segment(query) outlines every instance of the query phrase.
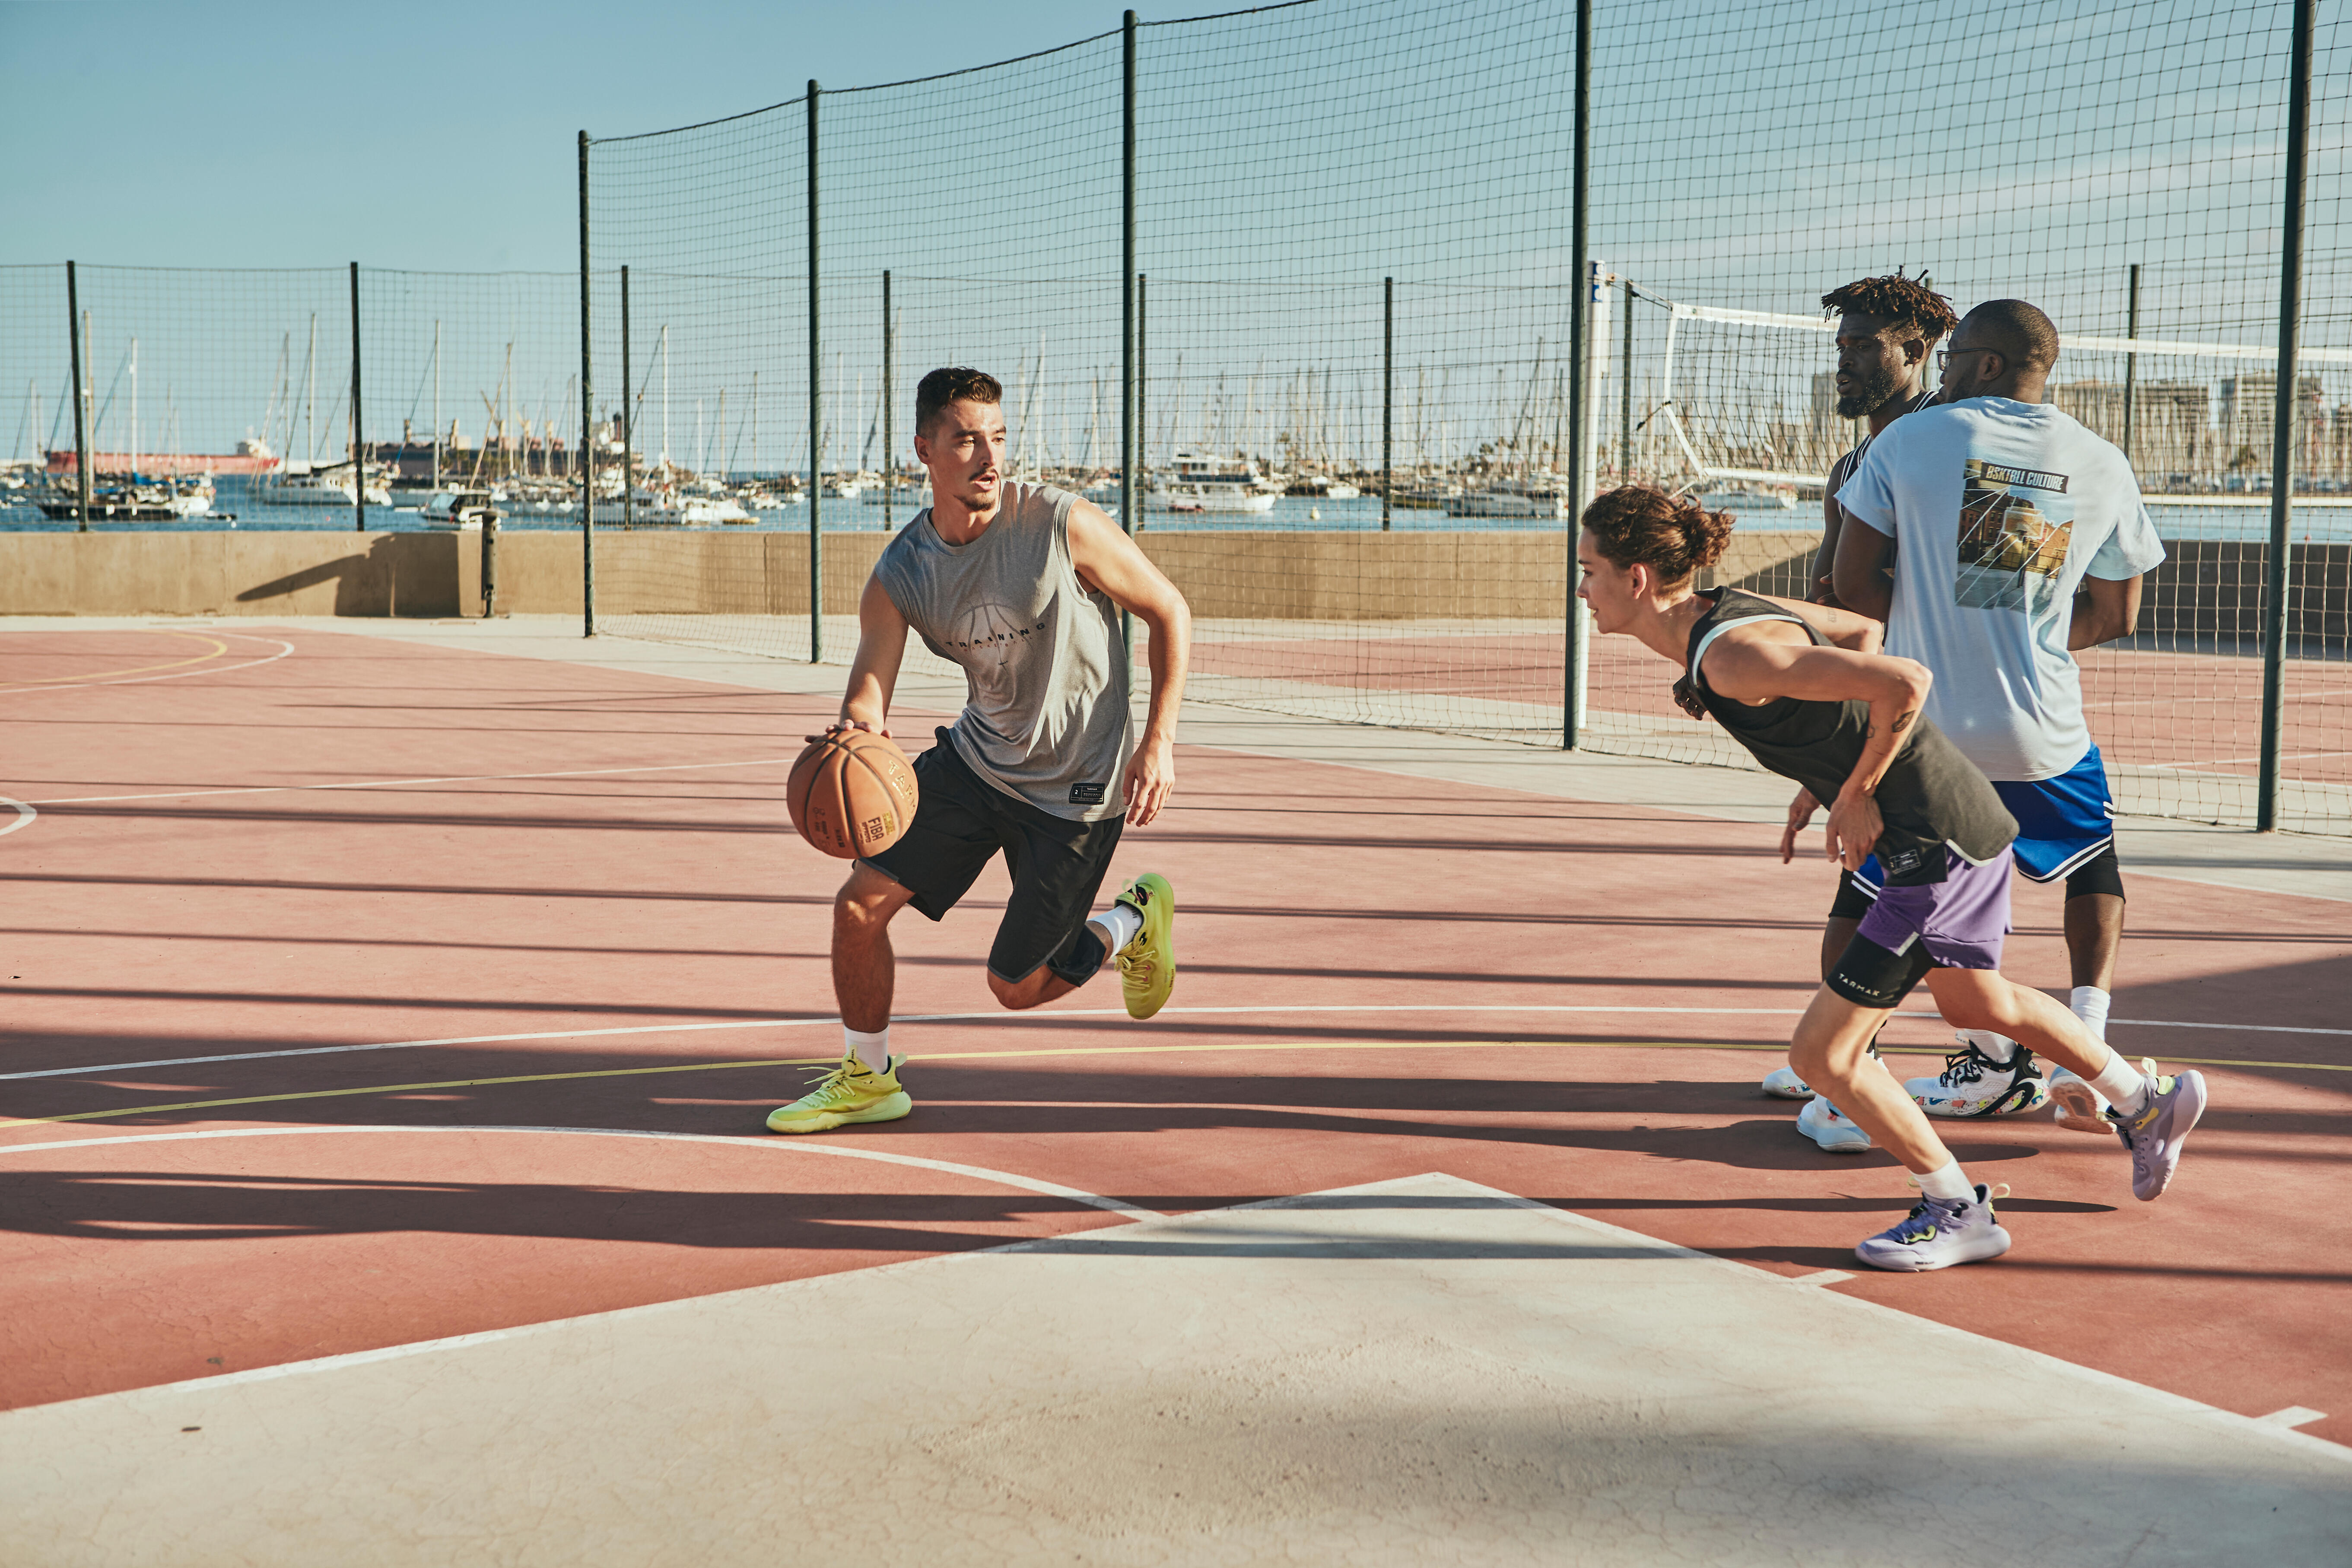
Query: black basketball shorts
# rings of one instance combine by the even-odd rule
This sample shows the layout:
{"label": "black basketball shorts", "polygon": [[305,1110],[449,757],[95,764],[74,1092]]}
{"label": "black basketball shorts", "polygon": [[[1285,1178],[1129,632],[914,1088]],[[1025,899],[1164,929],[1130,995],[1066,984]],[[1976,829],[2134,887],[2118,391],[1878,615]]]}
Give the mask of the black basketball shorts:
{"label": "black basketball shorts", "polygon": [[1045,965],[1072,984],[1082,984],[1098,970],[1105,956],[1100,941],[1085,927],[1124,828],[1121,816],[1085,823],[1060,817],[1001,791],[976,775],[961,760],[948,730],[940,728],[935,746],[913,759],[919,795],[915,819],[896,845],[863,861],[910,890],[912,908],[937,922],[967,893],[992,856],[1003,851],[1013,886],[987,963],[991,973],[1007,983],[1019,983]]}

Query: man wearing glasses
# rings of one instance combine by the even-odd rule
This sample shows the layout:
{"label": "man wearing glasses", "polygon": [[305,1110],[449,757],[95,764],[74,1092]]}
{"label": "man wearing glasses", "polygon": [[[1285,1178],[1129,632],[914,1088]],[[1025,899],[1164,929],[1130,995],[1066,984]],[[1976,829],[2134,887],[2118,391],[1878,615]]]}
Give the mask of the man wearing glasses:
{"label": "man wearing glasses", "polygon": [[[2145,574],[2166,558],[2125,455],[2043,399],[2060,340],[2046,314],[2021,300],[1984,302],[1962,320],[1943,354],[1937,401],[1879,436],[1837,497],[1845,523],[1833,557],[1834,590],[1843,606],[1886,621],[1885,652],[1924,663],[1936,676],[1926,713],[1990,780],[2019,824],[2017,868],[2034,881],[2066,880],[2063,925],[2073,969],[2072,1008],[2092,1034],[2103,1039],[2125,908],[2104,761],[2086,730],[2074,652],[2131,634]],[[1906,1085],[1931,1115],[2008,1115],[2057,1099],[2062,1126],[2104,1133],[2103,1100],[2087,1081],[2063,1073],[2045,1088],[2030,1052],[1999,1036],[1970,1030],[1941,1075]]]}

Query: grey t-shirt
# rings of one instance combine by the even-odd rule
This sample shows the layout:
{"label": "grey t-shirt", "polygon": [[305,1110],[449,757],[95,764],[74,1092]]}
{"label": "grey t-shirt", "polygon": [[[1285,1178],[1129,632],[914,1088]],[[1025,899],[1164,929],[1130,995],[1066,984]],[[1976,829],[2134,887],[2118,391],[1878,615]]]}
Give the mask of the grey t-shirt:
{"label": "grey t-shirt", "polygon": [[959,547],[940,537],[928,507],[906,525],[883,552],[873,575],[929,649],[964,668],[969,701],[950,731],[961,760],[990,784],[1051,815],[1076,821],[1098,820],[1121,813],[1120,778],[1131,750],[1128,658],[1114,602],[1083,582],[1070,556],[1066,524],[1076,496],[1051,487],[1008,482],[998,514],[978,538]]}

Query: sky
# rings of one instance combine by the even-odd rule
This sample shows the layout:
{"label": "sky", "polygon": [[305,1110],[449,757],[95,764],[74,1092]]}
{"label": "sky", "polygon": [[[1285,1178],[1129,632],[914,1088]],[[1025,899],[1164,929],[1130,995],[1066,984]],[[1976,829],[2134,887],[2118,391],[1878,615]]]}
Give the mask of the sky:
{"label": "sky", "polygon": [[0,1],[0,262],[81,262],[213,267],[375,266],[451,270],[562,269],[576,265],[575,134],[617,135],[696,121],[800,96],[808,79],[843,87],[958,69],[1118,26],[1121,9],[1097,0],[993,0],[986,6],[909,0],[837,3],[507,4],[127,4],[106,0]]}
{"label": "sky", "polygon": [[[347,385],[348,259],[364,268],[372,436],[518,402],[526,419],[572,407],[578,353],[576,132],[594,136],[597,394],[663,397],[678,439],[778,450],[807,382],[802,91],[822,81],[826,426],[866,450],[882,385],[881,275],[893,271],[899,364],[969,362],[1003,370],[1022,423],[1083,447],[1117,406],[1119,179],[1118,41],[1058,48],[1119,26],[1117,7],[1068,0],[667,6],[0,4],[0,390],[26,444],[64,409],[62,268],[79,259],[100,396],[144,384],[142,425],[167,410],[201,443],[287,418],[289,384]],[[1601,0],[1595,27],[1592,251],[1654,293],[1700,304],[1801,313],[1843,279],[1925,266],[1961,307],[2004,294],[2035,299],[2072,334],[2123,332],[2133,266],[2143,268],[2143,336],[2259,347],[2274,329],[2288,0],[1960,0],[1977,50],[1953,52],[1949,13],[1855,0]],[[1142,35],[1139,89],[1139,268],[1150,276],[1150,428],[1172,442],[1294,428],[1360,449],[1377,429],[1389,277],[1402,427],[1443,450],[1557,426],[1573,273],[1568,231],[1572,28],[1567,0],[1326,0]],[[1748,442],[1807,412],[1825,339],[1686,325],[1636,310],[1637,394]],[[2305,342],[2333,351],[2331,396],[2352,395],[2352,271],[2339,237],[2352,145],[2352,26],[2326,7],[2317,52]],[[2140,366],[2144,377],[2218,381],[2242,363],[2200,355]],[[634,268],[636,334],[625,375],[614,336],[618,268]],[[1042,51],[1057,53],[976,76],[875,93],[845,92]],[[674,137],[610,141],[780,104],[778,111]],[[2076,353],[2068,375],[2114,379],[2121,358]],[[1168,0],[1148,21],[1218,10],[1222,0]],[[318,270],[178,276],[148,268]]]}

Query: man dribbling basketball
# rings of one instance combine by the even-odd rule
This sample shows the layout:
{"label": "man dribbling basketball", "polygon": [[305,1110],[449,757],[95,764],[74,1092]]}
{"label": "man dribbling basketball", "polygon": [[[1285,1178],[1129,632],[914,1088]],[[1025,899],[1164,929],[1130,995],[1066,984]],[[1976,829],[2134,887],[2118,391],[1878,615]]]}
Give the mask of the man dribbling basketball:
{"label": "man dribbling basketball", "polygon": [[[887,927],[908,903],[937,921],[965,894],[991,858],[1003,851],[1013,887],[987,963],[990,989],[1005,1007],[1025,1010],[1070,993],[1115,957],[1129,1016],[1148,1019],[1164,1005],[1173,985],[1172,891],[1160,875],[1138,876],[1106,910],[1088,917],[1125,824],[1153,821],[1173,789],[1172,743],[1188,659],[1191,614],[1181,594],[1105,512],[1066,490],[1003,479],[1006,437],[998,381],[976,370],[948,367],[925,375],[917,393],[916,447],[935,497],[887,546],[860,597],[861,638],[835,731],[855,728],[883,734],[909,629],[967,673],[969,701],[958,719],[914,764],[920,795],[913,823],[890,847],[857,862],[835,899],[831,967],[845,1028],[845,1058],[807,1094],[767,1117],[770,1130],[795,1134],[904,1117],[912,1109],[888,1048],[895,963]],[[1152,689],[1145,733],[1131,747],[1128,658],[1118,618],[1124,608],[1149,626]]]}

